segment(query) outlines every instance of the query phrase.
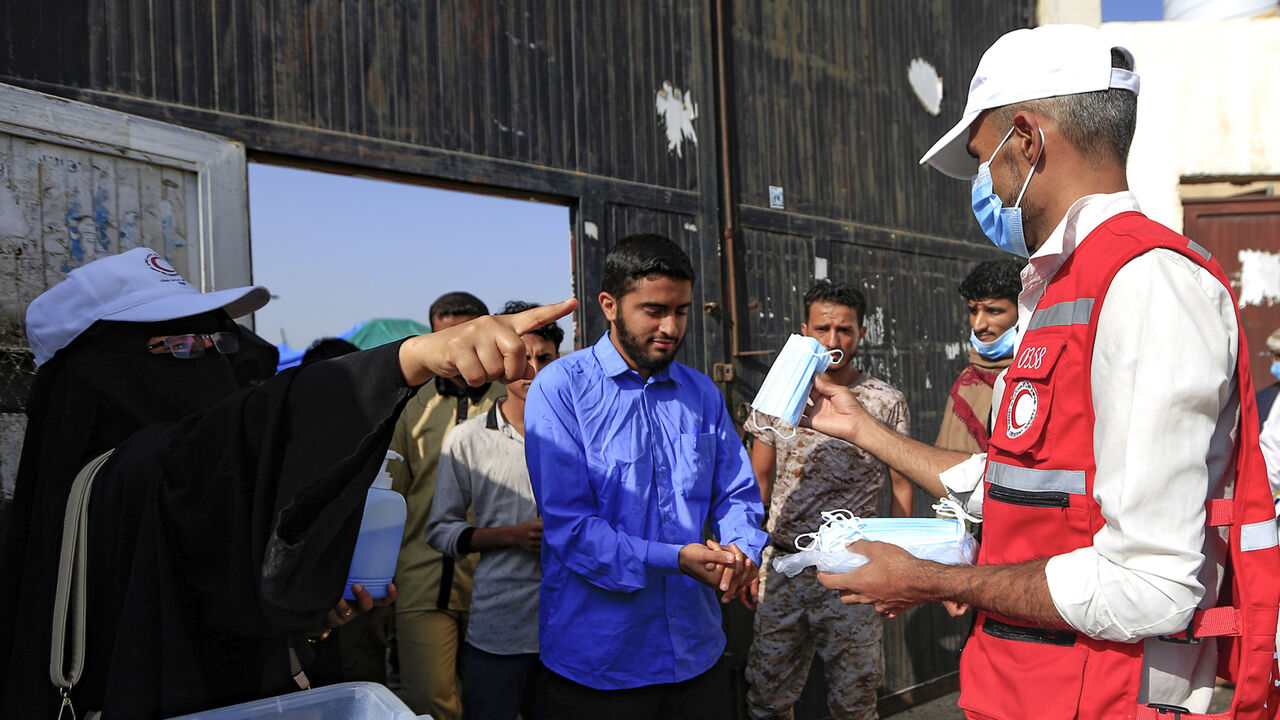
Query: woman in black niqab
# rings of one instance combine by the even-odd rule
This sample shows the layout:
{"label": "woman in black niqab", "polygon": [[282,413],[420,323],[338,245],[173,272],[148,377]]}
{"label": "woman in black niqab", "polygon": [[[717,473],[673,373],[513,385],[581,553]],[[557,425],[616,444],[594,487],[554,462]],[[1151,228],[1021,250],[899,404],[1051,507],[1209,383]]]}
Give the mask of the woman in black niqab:
{"label": "woman in black niqab", "polygon": [[222,310],[153,324],[99,321],[41,367],[35,381],[0,576],[0,717],[55,718],[61,701],[48,676],[53,600],[66,499],[76,474],[85,463],[111,447],[117,451],[96,477],[89,514],[87,661],[72,698],[77,710],[105,709],[104,717],[158,717],[221,706],[296,689],[290,677],[287,642],[316,629],[322,616],[339,601],[357,532],[365,493],[383,457],[396,416],[411,393],[399,369],[397,344],[274,377],[261,387],[240,391],[229,359],[210,348],[199,358],[183,359],[146,350],[152,337],[188,333],[235,332],[236,327]]}

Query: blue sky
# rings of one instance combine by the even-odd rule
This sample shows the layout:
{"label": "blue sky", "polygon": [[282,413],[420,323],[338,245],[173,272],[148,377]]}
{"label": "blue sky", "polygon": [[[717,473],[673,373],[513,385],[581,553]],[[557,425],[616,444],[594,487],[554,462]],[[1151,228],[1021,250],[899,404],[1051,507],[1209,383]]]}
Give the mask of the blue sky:
{"label": "blue sky", "polygon": [[[561,206],[252,163],[249,167],[250,215],[254,282],[267,286],[276,298],[255,315],[257,333],[272,342],[303,348],[320,337],[339,334],[361,321],[376,317],[411,318],[427,324],[428,306],[442,293],[455,290],[472,291],[496,313],[509,298],[552,303],[572,293],[569,209]],[[568,348],[572,341],[572,322],[562,319]]]}
{"label": "blue sky", "polygon": [[1101,0],[1102,22],[1159,20],[1163,19],[1163,5],[1162,0]]}

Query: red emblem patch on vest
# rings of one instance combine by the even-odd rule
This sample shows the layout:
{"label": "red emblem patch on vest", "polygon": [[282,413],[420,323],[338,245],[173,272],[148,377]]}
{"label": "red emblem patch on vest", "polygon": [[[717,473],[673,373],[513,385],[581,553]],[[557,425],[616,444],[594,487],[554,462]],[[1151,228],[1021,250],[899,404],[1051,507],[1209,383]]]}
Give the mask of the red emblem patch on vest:
{"label": "red emblem patch on vest", "polygon": [[1006,435],[1010,438],[1016,438],[1025,432],[1033,423],[1037,414],[1038,406],[1038,395],[1030,382],[1025,380],[1018,383],[1014,390],[1007,412],[1007,420]]}

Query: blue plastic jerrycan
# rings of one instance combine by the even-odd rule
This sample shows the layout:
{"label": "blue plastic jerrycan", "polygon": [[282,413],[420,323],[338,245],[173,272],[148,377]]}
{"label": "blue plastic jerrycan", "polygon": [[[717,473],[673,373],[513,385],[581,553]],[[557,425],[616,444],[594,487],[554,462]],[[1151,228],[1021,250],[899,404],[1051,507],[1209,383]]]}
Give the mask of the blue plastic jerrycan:
{"label": "blue plastic jerrycan", "polygon": [[375,599],[385,598],[389,584],[394,576],[406,518],[406,504],[404,498],[392,488],[392,479],[386,466],[389,460],[404,460],[398,453],[389,450],[378,475],[368,491],[359,534],[353,555],[344,594],[346,600],[356,599],[350,587],[358,582]]}

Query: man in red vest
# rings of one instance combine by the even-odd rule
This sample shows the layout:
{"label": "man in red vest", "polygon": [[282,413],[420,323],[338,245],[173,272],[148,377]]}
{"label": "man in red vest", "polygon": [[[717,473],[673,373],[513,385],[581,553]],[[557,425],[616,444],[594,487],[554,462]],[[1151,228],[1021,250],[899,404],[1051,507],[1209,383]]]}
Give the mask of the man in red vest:
{"label": "man in red vest", "polygon": [[864,447],[936,496],[950,495],[983,517],[983,544],[976,567],[953,567],[920,560],[894,546],[862,541],[850,546],[871,561],[851,574],[821,576],[847,602],[873,603],[887,617],[926,600],[974,605],[981,612],[962,657],[960,705],[971,718],[1151,718],[1207,712],[1217,673],[1237,682],[1232,717],[1275,717],[1280,698],[1268,696],[1280,585],[1280,554],[1261,455],[1247,353],[1227,278],[1204,248],[1143,216],[1128,186],[1124,168],[1135,125],[1138,84],[1131,54],[1091,27],[1046,26],[1005,34],[985,53],[972,80],[964,116],[921,160],[950,176],[971,181],[974,216],[997,247],[1031,259],[1022,274],[1015,361],[993,388],[998,401],[988,453],[970,456],[925,445],[893,432],[867,415],[848,392],[819,377],[808,421],[814,428]]}

